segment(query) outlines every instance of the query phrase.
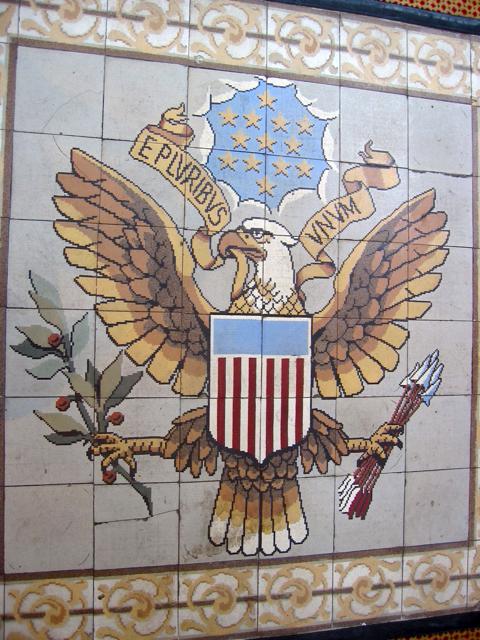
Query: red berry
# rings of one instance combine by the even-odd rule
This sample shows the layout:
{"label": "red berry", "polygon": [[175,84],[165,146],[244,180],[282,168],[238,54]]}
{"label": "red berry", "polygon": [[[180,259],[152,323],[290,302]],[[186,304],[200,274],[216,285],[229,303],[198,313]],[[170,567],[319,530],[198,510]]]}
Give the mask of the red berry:
{"label": "red berry", "polygon": [[108,484],[112,484],[116,481],[117,475],[116,471],[107,469],[103,471],[102,478],[104,483]]}
{"label": "red berry", "polygon": [[62,341],[62,337],[60,334],[56,333],[52,333],[48,338],[48,342],[51,347],[58,347],[59,345]]}
{"label": "red berry", "polygon": [[124,419],[124,415],[120,412],[114,412],[107,417],[107,421],[116,426],[117,426],[123,423]]}
{"label": "red berry", "polygon": [[70,400],[68,397],[62,396],[57,399],[56,403],[56,407],[59,411],[63,412],[68,410],[70,406]]}

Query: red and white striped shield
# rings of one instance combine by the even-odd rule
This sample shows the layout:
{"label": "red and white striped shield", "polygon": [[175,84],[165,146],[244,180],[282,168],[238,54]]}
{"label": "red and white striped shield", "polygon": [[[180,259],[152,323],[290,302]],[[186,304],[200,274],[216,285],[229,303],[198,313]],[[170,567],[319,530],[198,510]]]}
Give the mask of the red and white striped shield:
{"label": "red and white striped shield", "polygon": [[209,426],[211,434],[222,445],[233,450],[245,452],[262,462],[272,453],[298,443],[306,434],[310,426],[311,402],[311,319],[307,317],[265,317],[249,315],[212,315],[210,327],[210,379]]}

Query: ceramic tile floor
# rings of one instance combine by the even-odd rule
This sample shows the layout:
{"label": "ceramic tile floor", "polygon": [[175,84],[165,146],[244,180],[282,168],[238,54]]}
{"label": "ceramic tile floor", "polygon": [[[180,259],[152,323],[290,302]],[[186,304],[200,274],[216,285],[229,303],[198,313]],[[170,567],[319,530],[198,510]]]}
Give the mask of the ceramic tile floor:
{"label": "ceramic tile floor", "polygon": [[[478,521],[476,436],[477,272],[478,117],[474,94],[479,75],[467,65],[474,40],[326,12],[236,2],[154,3],[166,22],[156,32],[130,0],[121,12],[100,0],[94,12],[87,4],[61,30],[61,51],[51,25],[61,14],[61,1],[38,10],[1,2],[9,34],[0,44],[10,73],[3,117],[5,199],[2,220],[5,243],[3,308],[4,514],[5,638],[50,636],[54,623],[35,609],[37,596],[63,607],[55,638],[126,638],[256,634],[293,628],[308,629],[451,610],[474,603]],[[249,28],[240,41],[225,41],[221,12]],[[437,349],[443,368],[438,386],[435,355],[429,360],[431,377],[404,378]],[[424,63],[430,52],[449,51],[452,69]],[[370,40],[387,53],[384,62],[369,53]],[[316,47],[301,49],[297,33],[313,38]],[[20,30],[26,41],[11,40]]]}

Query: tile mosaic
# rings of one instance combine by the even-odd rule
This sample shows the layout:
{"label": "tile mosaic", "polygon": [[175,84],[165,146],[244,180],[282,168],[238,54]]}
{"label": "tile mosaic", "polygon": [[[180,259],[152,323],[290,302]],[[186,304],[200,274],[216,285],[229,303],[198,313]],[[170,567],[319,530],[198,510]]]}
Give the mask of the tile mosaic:
{"label": "tile mosaic", "polygon": [[432,100],[424,98],[408,97],[409,164],[409,168],[413,170],[442,172],[458,175],[472,175],[472,141],[471,109],[468,105]]}
{"label": "tile mosaic", "polygon": [[7,574],[65,570],[84,571],[91,569],[93,565],[93,486],[87,485],[61,485],[6,487],[5,493],[5,569]]}
{"label": "tile mosaic", "polygon": [[[416,471],[442,469],[469,468],[472,443],[471,440],[471,408],[472,398],[468,396],[438,396],[427,410],[419,411],[415,419],[415,424],[408,428],[406,438],[406,465],[407,471]],[[454,441],[456,446],[451,446]]]}
{"label": "tile mosaic", "polygon": [[386,554],[384,557],[366,556],[344,561],[336,561],[334,567],[334,587],[337,591],[333,597],[333,614],[335,622],[357,621],[390,616],[399,616],[401,609],[401,593],[398,587],[402,577],[402,565],[400,556]]}
{"label": "tile mosaic", "polygon": [[313,77],[337,81],[339,76],[339,17],[338,13],[310,9],[307,13],[299,11],[298,8],[267,5],[268,15],[267,66],[269,72],[289,73],[300,74],[306,77]]}
{"label": "tile mosaic", "polygon": [[[334,547],[335,553],[391,548],[402,547],[403,543],[404,493],[405,477],[404,473],[386,473],[376,484],[372,503],[369,508],[365,520],[355,518],[351,519],[345,514],[339,511],[337,494],[335,498],[335,522]],[[339,476],[336,480],[336,495],[343,478]]]}
{"label": "tile mosaic", "polygon": [[448,469],[435,471],[409,472],[406,477],[405,490],[405,546],[445,543],[464,541],[468,535],[469,469]]}
{"label": "tile mosaic", "polygon": [[[72,446],[62,446],[46,439],[56,434],[42,421],[34,415],[34,411],[57,413],[54,400],[42,398],[7,398],[5,412],[5,486],[73,484],[79,483],[83,484],[91,482],[93,475],[93,468],[85,453],[86,449],[81,441],[72,443]],[[67,414],[71,417],[76,416],[77,421],[81,420],[80,415],[73,409]]]}
{"label": "tile mosaic", "polygon": [[264,36],[266,32],[266,5],[262,3],[254,4],[239,2],[232,0],[216,0],[212,2],[205,0],[197,0],[191,5],[190,16],[190,26],[189,57],[198,64],[213,63],[220,65],[249,66],[256,68],[265,68],[266,62],[266,44]]}
{"label": "tile mosaic", "polygon": [[232,170],[231,180],[235,180],[238,192],[242,195],[238,188],[244,175],[248,177],[251,189],[256,191],[254,181],[255,169],[236,175],[239,167],[252,156],[257,162],[250,161],[251,167],[263,168],[257,163],[264,161],[266,150],[276,143],[271,137],[266,138],[266,121],[270,111],[274,111],[274,103],[279,100],[272,93],[281,89],[266,84],[263,77],[237,73],[228,73],[192,67],[189,71],[188,84],[188,121],[193,130],[194,136],[190,144],[196,148],[213,151],[208,158],[207,168],[215,175],[219,172],[218,179],[224,179]]}
{"label": "tile mosaic", "polygon": [[409,323],[410,336],[408,344],[408,368],[410,372],[417,362],[422,362],[426,355],[436,349],[440,350],[440,359],[444,366],[442,374],[442,382],[438,391],[439,396],[463,395],[470,396],[472,384],[471,380],[472,336],[473,327],[471,322],[451,321],[436,321],[414,320]]}
{"label": "tile mosaic", "polygon": [[[333,476],[338,468],[332,459],[329,461],[326,469],[322,468],[325,473],[321,473],[315,462],[309,454],[303,449],[300,455],[297,463],[298,469],[298,478],[304,478]],[[316,387],[314,385],[312,397],[312,410],[318,410],[324,413],[332,419],[337,421],[336,407],[337,399],[326,399],[322,398],[318,395]],[[324,449],[320,446],[319,450],[320,454],[318,460],[320,465],[323,458]],[[345,457],[338,461],[343,465],[345,462]]]}
{"label": "tile mosaic", "polygon": [[[178,342],[165,341],[163,316],[158,312],[147,312],[147,319],[143,320],[144,312],[109,311],[109,301],[98,305],[104,321],[97,317],[96,324],[95,361],[97,369],[104,370],[118,357],[120,352],[124,354],[119,362],[123,376],[137,376],[129,379],[133,382],[142,375],[129,392],[129,398],[162,398],[171,399],[172,411],[179,409],[179,398],[169,385],[175,381],[175,363],[182,359],[186,349]],[[146,370],[139,369],[142,364],[147,364]],[[128,319],[133,317],[134,322],[128,323]],[[178,318],[181,323],[182,316],[179,312]],[[106,322],[111,325],[107,331]],[[116,398],[114,389],[112,397]],[[138,312],[138,321],[135,317]]]}
{"label": "tile mosaic", "polygon": [[161,483],[146,485],[150,490],[154,513],[148,518],[148,511],[141,497],[130,487],[124,485],[95,487],[95,570],[102,570],[135,567],[149,567],[163,565],[176,565],[178,561],[179,491],[178,483]]}
{"label": "tile mosaic", "polygon": [[14,132],[13,137],[13,156],[10,218],[37,220],[55,220],[61,218],[53,200],[54,195],[63,195],[62,187],[56,182],[56,173],[69,173],[71,169],[71,151],[75,148],[79,148],[91,156],[101,159],[102,155],[102,145],[99,139],[55,135]]}
{"label": "tile mosaic", "polygon": [[[142,484],[161,483],[173,483],[178,482],[178,472],[175,468],[173,460],[163,458],[156,448],[173,427],[173,422],[180,414],[180,400],[176,398],[152,398],[139,397],[129,398],[112,408],[107,418],[108,422],[108,433],[115,434],[130,446],[137,465],[135,479]],[[105,481],[103,477],[99,458],[96,458],[94,466],[95,483],[102,485]],[[128,481],[119,475],[116,479],[116,484],[124,484]],[[149,445],[153,452],[139,451],[142,447],[146,449]],[[122,466],[128,470],[127,465],[122,461]]]}
{"label": "tile mosaic", "polygon": [[93,578],[87,575],[80,577],[63,577],[53,576],[49,578],[32,580],[12,580],[5,585],[6,601],[6,612],[9,617],[5,622],[5,637],[23,636],[27,634],[32,637],[55,633],[64,637],[91,637],[93,630],[93,616],[91,612],[93,603]]}
{"label": "tile mosaic", "polygon": [[128,50],[139,53],[159,55],[166,54],[173,58],[177,57],[188,58],[189,20],[189,2],[182,0],[172,3],[167,0],[158,0],[153,4],[146,6],[139,0],[127,0],[119,4],[114,0],[108,0],[109,12],[107,22],[107,46],[108,50],[115,49]]}
{"label": "tile mosaic", "polygon": [[327,559],[308,562],[299,562],[289,566],[282,565],[260,566],[259,573],[259,585],[260,597],[258,607],[258,619],[259,627],[263,630],[277,630],[288,628],[330,625],[332,616],[332,598],[331,594],[332,582],[331,561]]}
{"label": "tile mosaic", "polygon": [[[40,301],[42,308],[56,308],[87,310],[92,309],[94,299],[84,294],[73,279],[80,274],[72,269],[66,269],[64,253],[66,242],[59,237],[59,230],[67,240],[89,243],[96,241],[97,234],[95,225],[82,226],[75,222],[64,221],[54,229],[50,221],[26,220],[11,220],[9,227],[9,248],[8,261],[9,283],[7,289],[7,303],[8,307],[31,308],[35,306],[28,293],[32,288],[29,279],[29,273],[40,274],[57,290],[57,299],[51,303]],[[90,290],[95,293],[95,277],[88,281]],[[91,262],[97,264],[95,255]],[[28,261],[24,260],[26,256],[30,257]]]}
{"label": "tile mosaic", "polygon": [[[50,397],[50,410],[54,410],[55,398],[70,397],[74,394],[66,374],[83,374],[87,367],[87,360],[93,363],[94,352],[93,348],[94,326],[93,312],[72,311],[53,308],[29,309],[7,309],[6,344],[8,348],[6,354],[6,365],[11,374],[6,378],[5,395],[13,397]],[[85,396],[92,399],[93,391]]]}
{"label": "tile mosaic", "polygon": [[[387,163],[393,162],[393,159],[383,160],[384,164],[378,174],[378,168],[373,169],[359,159],[357,164],[340,163],[340,174],[343,185],[340,186],[340,193],[352,194],[352,198],[347,209],[345,217],[347,224],[339,224],[339,240],[364,240],[368,237],[372,240],[372,234],[380,231],[377,227],[388,217],[407,207],[408,195],[408,171],[394,165],[387,167]],[[376,145],[374,150],[382,154],[391,152],[388,148]],[[363,215],[359,215],[354,205],[360,209]],[[365,194],[365,185],[369,189]],[[378,151],[383,147],[384,151]],[[367,194],[366,202],[364,199]]]}
{"label": "tile mosaic", "polygon": [[403,579],[406,584],[403,588],[402,599],[402,613],[404,617],[415,616],[429,612],[438,613],[464,607],[466,603],[467,589],[466,571],[467,565],[467,555],[465,549],[446,549],[437,551],[414,553],[405,553],[403,561]]}
{"label": "tile mosaic", "polygon": [[[334,547],[334,512],[335,506],[334,477],[305,477],[299,479],[301,503],[307,525],[308,534],[303,544],[292,545],[288,555],[289,558],[332,554]],[[282,557],[277,552],[274,557]]]}
{"label": "tile mosaic", "polygon": [[[337,411],[336,418],[343,426],[346,433],[351,438],[369,438],[384,423],[391,419],[398,401],[398,396],[394,397],[368,397],[338,398],[336,407]],[[405,453],[403,448],[395,447],[390,454],[386,465],[382,472],[383,474],[396,473],[402,473],[405,469]],[[354,471],[357,466],[358,454],[353,454],[343,461],[341,467],[336,467],[335,472],[339,478]],[[405,443],[406,436],[400,436],[401,443]]]}
{"label": "tile mosaic", "polygon": [[476,38],[472,37],[471,44],[471,53],[472,75],[472,104],[478,106],[480,103],[480,41]]}
{"label": "tile mosaic", "polygon": [[408,88],[410,93],[417,91],[421,92],[426,90],[433,93],[470,99],[471,95],[470,45],[470,40],[468,36],[461,34],[447,34],[431,30],[421,30],[414,27],[408,27]]}
{"label": "tile mosaic", "polygon": [[100,55],[20,47],[18,51],[16,92],[15,129],[20,131],[83,136],[101,137],[102,129],[102,101],[104,78],[104,60]]}
{"label": "tile mosaic", "polygon": [[479,546],[475,544],[468,549],[468,579],[467,606],[472,607],[478,607],[480,600],[479,568],[480,552]]}
{"label": "tile mosaic", "polygon": [[[434,211],[445,212],[447,216],[446,228],[449,232],[448,245],[466,247],[479,246],[473,235],[473,178],[466,176],[454,176],[443,173],[435,173],[423,171],[410,171],[408,175],[409,187],[409,198],[413,198],[432,189],[434,190]],[[428,236],[423,239],[423,243],[438,242],[434,234],[431,241]],[[410,214],[413,222],[413,210]]]}
{"label": "tile mosaic", "polygon": [[271,147],[265,146],[266,152],[285,157],[288,161],[297,157],[308,158],[318,161],[322,156],[328,161],[340,160],[340,91],[338,85],[320,84],[278,79],[269,76],[267,81],[271,98],[264,115],[266,133],[271,140]]}
{"label": "tile mosaic", "polygon": [[[244,632],[255,633],[257,628],[257,616],[258,570],[256,564],[248,566],[220,566],[216,568],[199,571],[180,571],[179,580],[179,599],[182,606],[179,609],[179,635],[184,636],[195,636],[237,634]],[[223,605],[219,611],[217,608],[220,601]]]}
{"label": "tile mosaic", "polygon": [[105,45],[107,0],[88,0],[76,6],[71,11],[66,11],[64,6],[60,0],[55,0],[47,5],[37,3],[27,4],[19,3],[19,35],[28,38],[39,38],[45,41],[56,39],[64,45],[80,45],[103,49]]}
{"label": "tile mosaic", "polygon": [[[107,56],[105,67],[104,114],[103,137],[107,139],[124,140],[135,140],[139,133],[148,125],[157,125],[166,111],[187,103],[187,84],[188,70],[185,66],[141,60],[112,57]],[[129,118],[124,117],[128,112]]]}
{"label": "tile mosaic", "polygon": [[340,19],[340,77],[342,82],[359,82],[380,88],[385,85],[404,90],[406,86],[407,67],[406,52],[407,46],[405,26],[385,21],[364,19],[360,20],[351,18],[346,14],[341,14]]}
{"label": "tile mosaic", "polygon": [[[475,250],[468,248],[450,247],[434,251],[435,245],[428,245],[411,243],[409,247],[411,258],[409,264],[409,278],[412,288],[426,289],[427,293],[420,296],[420,302],[427,301],[432,305],[422,318],[429,321],[439,320],[444,321],[473,321],[473,255]],[[431,274],[422,275],[422,267],[418,267],[418,260],[422,258],[426,262],[430,260],[439,263]],[[409,302],[409,310],[412,309],[411,317],[413,317],[417,299]],[[449,251],[446,258],[445,251]],[[444,260],[444,265],[440,263]]]}
{"label": "tile mosaic", "polygon": [[[337,287],[348,287],[348,293],[344,302],[339,304],[338,317],[345,321],[361,320],[365,323],[382,318],[386,321],[396,321],[395,323],[389,322],[389,328],[394,327],[396,323],[403,323],[410,319],[407,310],[407,301],[416,295],[405,286],[409,281],[408,260],[409,256],[408,245],[391,241],[361,241],[339,240],[339,264],[345,264],[337,278]],[[396,330],[397,337],[388,342],[398,350],[404,343],[404,331]],[[387,227],[384,231],[380,230],[377,238],[387,237],[392,234],[392,227]],[[400,229],[393,237],[400,239],[409,233],[407,228]]]}
{"label": "tile mosaic", "polygon": [[346,162],[359,162],[359,154],[369,140],[373,140],[373,148],[387,151],[392,155],[397,166],[405,168],[408,164],[408,133],[407,128],[398,125],[407,121],[407,97],[401,94],[385,93],[378,93],[373,90],[363,90],[342,86],[340,99],[341,105],[340,125],[341,129],[341,161]]}
{"label": "tile mosaic", "polygon": [[[99,214],[99,223],[123,225],[127,224],[145,227],[153,227],[182,228],[184,224],[186,186],[180,180],[172,179],[174,184],[169,183],[155,166],[149,166],[144,159],[133,157],[131,152],[134,146],[131,141],[109,140],[102,140],[102,162],[112,170],[111,177],[115,179],[116,174],[120,174],[120,181],[125,182],[131,201],[127,205],[127,210],[120,208],[118,198],[114,201],[107,189],[102,190],[100,197],[100,204],[102,208]],[[143,153],[156,159],[164,147],[160,144],[150,142]]]}
{"label": "tile mosaic", "polygon": [[[180,458],[181,451],[178,449],[178,464],[185,467],[184,472],[179,473],[179,479],[180,483],[186,483],[206,481],[211,481],[220,482],[224,466],[222,455],[206,445],[205,439],[201,433],[191,445],[182,465]],[[183,416],[191,412],[195,412],[192,416],[196,416],[199,411],[205,407],[208,409],[210,401],[205,398],[194,399],[181,397],[181,410],[179,415]],[[205,436],[209,444],[211,441],[210,435],[212,431],[212,425],[207,418],[207,431]],[[177,464],[175,459],[169,460],[169,462],[172,467]],[[200,464],[196,461],[201,459],[203,463],[199,469]]]}
{"label": "tile mosaic", "polygon": [[214,546],[209,539],[209,529],[215,504],[218,488],[218,482],[208,480],[199,482],[180,483],[180,514],[179,537],[179,565],[185,565],[229,561],[233,559],[224,546]]}
{"label": "tile mosaic", "polygon": [[[308,236],[313,232],[312,225],[307,227],[307,222],[315,216],[317,223],[316,233],[323,238],[333,238],[341,223],[342,217],[339,211],[343,205],[348,208],[348,204],[337,200],[344,194],[340,184],[339,166],[333,162],[317,163],[305,157],[293,157],[267,156],[266,174],[273,187],[271,194],[267,194],[265,214],[267,220],[277,223],[288,230],[278,228],[278,233],[282,235],[292,234],[296,237]],[[342,209],[347,218],[349,212]],[[279,188],[278,194],[275,187]]]}
{"label": "tile mosaic", "polygon": [[[113,452],[122,459],[102,473],[99,459],[89,462],[79,442],[63,450],[44,439],[50,430],[32,414],[34,408],[64,419],[77,410],[57,410],[58,392],[68,397],[69,387],[40,398],[47,386],[30,380],[18,355],[7,348],[7,572],[96,571],[94,617],[91,576],[19,583],[16,595],[6,596],[12,610],[7,634],[101,637],[247,635],[329,627],[374,619],[408,617],[467,605],[467,570],[474,571],[474,557],[464,548],[447,548],[466,538],[469,506],[471,310],[472,205],[471,116],[469,106],[468,39],[409,28],[409,99],[407,93],[407,29],[402,25],[309,9],[225,0],[142,4],[139,0],[111,1],[88,0],[67,11],[55,0],[48,5],[21,5],[21,37],[44,40],[39,47],[19,45],[18,54],[7,311],[10,330],[18,324],[15,316],[36,316],[27,275],[31,267],[60,289],[41,308],[75,317],[102,300],[104,318],[97,317],[84,351],[99,371],[108,370],[110,404],[96,425],[129,439],[138,462],[136,481],[129,481],[122,441],[96,451],[100,458]],[[245,264],[235,280],[236,259],[210,270],[227,233],[252,216],[275,231],[286,258],[281,267],[278,251],[257,268],[262,281],[299,277],[308,313],[313,313],[317,386],[303,426],[313,428],[302,445],[273,455],[261,469],[243,454],[241,428],[237,454],[217,446],[213,438],[228,446],[207,406],[218,399],[209,355],[209,313],[216,311],[272,313],[267,301],[232,306],[232,287],[252,277],[254,265]],[[336,272],[364,235],[407,200],[435,188],[435,209],[447,211],[450,253],[444,265],[433,260],[444,279],[436,290],[430,273],[422,289],[410,282],[391,293],[383,325],[372,300],[385,284],[363,263],[327,283],[310,279],[313,259],[325,259],[314,271],[327,278],[324,247]],[[351,438],[368,438],[392,413],[402,377],[437,346],[445,366],[442,386],[430,409],[420,408],[403,437],[404,451],[394,449],[383,471],[364,521],[339,512],[337,488],[355,470],[360,448],[371,451],[379,437],[357,444],[331,425],[337,419]],[[65,226],[61,234],[78,247],[67,249],[50,224],[58,215],[50,198],[62,191],[55,183],[56,172],[69,172],[71,147],[77,147],[120,173],[122,188],[95,170],[104,190],[96,201],[98,187],[65,176],[59,178],[73,196],[89,194],[94,231],[81,237],[78,221]],[[179,348],[162,361],[162,383],[179,363],[186,366],[175,391],[142,371],[142,362],[162,346],[163,335],[144,341],[145,314],[177,317],[166,329]],[[410,207],[410,229],[399,229],[390,283],[404,270],[407,239],[417,238],[415,249],[443,244],[419,223]],[[81,291],[73,279],[98,264],[80,245],[99,241],[113,261]],[[67,614],[53,631],[29,612],[39,594]],[[151,230],[125,231],[120,214],[142,221],[151,196],[170,217],[147,219]],[[147,142],[149,155],[129,154],[134,140],[146,125],[158,123],[162,137]],[[419,321],[423,307],[404,305],[395,314],[396,328],[389,322],[396,296],[409,294],[434,303]],[[0,41],[0,71],[7,64],[14,11],[6,9]],[[146,252],[124,264],[117,247],[141,237]],[[106,275],[132,282],[138,296],[127,311],[124,282],[113,291]],[[273,391],[273,423],[282,425],[282,375]],[[408,550],[404,565],[390,550],[403,544],[434,546],[423,552]],[[85,207],[60,200],[57,205],[69,219],[85,215]],[[116,356],[131,344],[151,350],[133,362]],[[170,262],[170,242],[176,247],[178,280],[158,267]],[[349,165],[370,137],[369,167]],[[384,275],[386,231],[376,247],[379,275]],[[189,360],[182,345],[187,333],[201,356]],[[170,155],[160,167],[154,161],[166,138]],[[207,196],[215,190],[222,216],[210,211]],[[126,314],[136,323],[113,323],[109,338],[105,323]],[[431,251],[409,268],[432,268]],[[462,441],[453,448],[446,440],[454,428]],[[358,221],[347,227],[342,221],[348,207]],[[79,375],[76,392],[84,396],[88,380]],[[362,385],[357,369],[370,383],[391,369],[380,383]],[[152,87],[159,85],[160,110],[156,111]],[[399,183],[390,158],[376,151],[391,152],[398,166]],[[376,332],[364,342],[365,319]],[[246,395],[228,397],[244,410]],[[262,327],[259,355],[268,352]],[[78,152],[74,169],[87,171]],[[190,54],[193,67],[177,64]],[[201,225],[208,227],[205,236],[194,235]],[[406,481],[406,526],[402,520]],[[442,411],[445,419],[436,427],[436,414]],[[402,350],[405,329],[412,336]],[[103,227],[95,233],[99,210]],[[3,163],[9,176],[8,152]]]}
{"label": "tile mosaic", "polygon": [[0,34],[0,42],[8,42],[13,37],[17,36],[18,32],[19,8],[16,1],[12,3],[8,2],[0,2],[0,12],[2,27]]}
{"label": "tile mosaic", "polygon": [[[148,572],[115,577],[96,577],[95,582],[95,600],[96,610],[100,610],[95,616],[95,637],[106,637],[110,635],[125,634],[130,635],[135,632],[139,637],[151,634],[156,638],[168,638],[175,637],[177,630],[177,611],[175,607],[178,589],[176,572]],[[138,616],[138,607],[140,602],[143,615]]]}

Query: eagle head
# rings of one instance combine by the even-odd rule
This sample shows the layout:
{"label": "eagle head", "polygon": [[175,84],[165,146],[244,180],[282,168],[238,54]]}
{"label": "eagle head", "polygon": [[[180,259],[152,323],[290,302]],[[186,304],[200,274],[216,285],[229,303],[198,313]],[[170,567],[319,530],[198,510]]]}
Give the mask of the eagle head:
{"label": "eagle head", "polygon": [[255,265],[255,277],[252,286],[258,285],[260,289],[265,288],[286,300],[294,290],[294,283],[295,273],[290,249],[298,242],[284,226],[276,222],[262,218],[246,218],[236,230],[227,231],[219,240],[218,251],[223,258],[235,258],[237,262],[237,271],[232,292],[232,299],[236,298],[244,291],[249,271],[249,261]]}

